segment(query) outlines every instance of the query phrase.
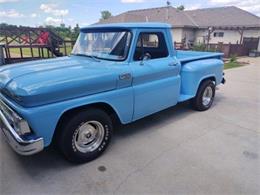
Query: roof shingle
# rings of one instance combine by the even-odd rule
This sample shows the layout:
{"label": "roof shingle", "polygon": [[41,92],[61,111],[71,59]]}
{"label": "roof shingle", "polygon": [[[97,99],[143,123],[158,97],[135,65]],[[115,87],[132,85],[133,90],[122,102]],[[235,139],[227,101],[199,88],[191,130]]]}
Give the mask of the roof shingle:
{"label": "roof shingle", "polygon": [[101,24],[106,23],[111,23],[134,22],[162,22],[171,24],[174,27],[182,27],[201,28],[205,28],[210,26],[215,27],[260,27],[260,18],[248,12],[233,6],[227,7],[210,8],[184,11],[181,11],[175,8],[170,6],[171,7],[163,7],[147,9],[135,10],[126,12],[110,18],[109,19],[100,21]]}
{"label": "roof shingle", "polygon": [[223,7],[215,8],[201,9],[186,11],[184,12],[187,14],[197,23],[199,27],[207,27],[211,26],[224,27],[260,27],[260,18],[248,12],[233,6],[229,6],[231,7]]}

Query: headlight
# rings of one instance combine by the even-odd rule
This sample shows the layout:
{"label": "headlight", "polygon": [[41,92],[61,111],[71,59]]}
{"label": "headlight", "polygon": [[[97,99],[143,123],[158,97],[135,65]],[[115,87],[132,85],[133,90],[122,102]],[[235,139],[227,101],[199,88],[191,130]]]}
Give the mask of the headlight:
{"label": "headlight", "polygon": [[17,133],[19,135],[23,135],[29,133],[31,133],[30,127],[29,127],[28,123],[13,110],[2,101],[0,99],[0,108],[3,113],[10,124]]}

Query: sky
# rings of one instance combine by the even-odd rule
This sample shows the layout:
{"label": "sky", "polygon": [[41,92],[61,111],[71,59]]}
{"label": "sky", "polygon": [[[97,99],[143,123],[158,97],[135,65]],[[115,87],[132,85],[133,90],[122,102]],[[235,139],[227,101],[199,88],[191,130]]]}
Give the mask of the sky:
{"label": "sky", "polygon": [[[141,9],[166,6],[166,0],[0,0],[0,23],[4,22],[11,24],[29,26],[52,25],[59,25],[63,22],[66,26],[70,26],[74,27],[77,23],[81,26],[86,26],[94,23],[99,20],[101,11],[106,10],[110,11],[113,16],[129,10]],[[186,9],[195,9],[212,7],[231,6],[233,5],[248,11],[256,15],[260,16],[260,0],[172,0],[170,5],[175,6],[184,5]]]}

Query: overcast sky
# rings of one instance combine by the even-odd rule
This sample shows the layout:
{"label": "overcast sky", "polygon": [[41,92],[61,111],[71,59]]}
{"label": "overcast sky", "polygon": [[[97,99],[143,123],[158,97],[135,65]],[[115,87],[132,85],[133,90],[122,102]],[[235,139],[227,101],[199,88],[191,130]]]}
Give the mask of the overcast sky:
{"label": "overcast sky", "polygon": [[[97,22],[100,17],[100,12],[103,10],[109,10],[114,15],[130,10],[148,8],[166,6],[166,0],[0,0],[0,23],[4,22],[17,25],[36,26],[47,24],[58,25],[63,22],[67,25],[73,26],[77,23],[81,26],[85,26]],[[256,15],[260,16],[260,0],[175,0],[171,0],[172,6],[184,5],[186,9],[194,9],[210,7],[228,6],[233,5],[246,10]]]}

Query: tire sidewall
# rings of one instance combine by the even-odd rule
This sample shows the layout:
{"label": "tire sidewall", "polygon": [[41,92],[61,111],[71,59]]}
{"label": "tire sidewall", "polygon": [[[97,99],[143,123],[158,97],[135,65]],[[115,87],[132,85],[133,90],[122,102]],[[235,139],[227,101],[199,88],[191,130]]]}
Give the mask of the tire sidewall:
{"label": "tire sidewall", "polygon": [[[200,94],[200,99],[199,97],[200,102],[200,106],[204,109],[202,110],[206,110],[209,109],[212,105],[214,100],[215,94],[215,84],[211,81],[207,81],[207,83],[206,81],[202,87]],[[205,106],[203,103],[203,95],[207,87],[211,87],[212,91],[212,96],[211,100],[209,104]]]}
{"label": "tire sidewall", "polygon": [[[71,161],[80,163],[83,162],[87,162],[96,158],[102,154],[104,152],[108,145],[111,139],[112,133],[112,126],[111,122],[108,117],[103,111],[97,110],[93,110],[85,112],[81,112],[72,118],[65,126],[63,130],[63,136],[61,140],[61,148],[66,157]],[[93,121],[93,120],[97,121],[101,123],[104,129],[104,137],[101,143],[97,149],[93,151],[85,153],[79,151],[75,145],[74,140],[77,135],[80,126],[85,123],[89,121]]]}
{"label": "tire sidewall", "polygon": [[[214,100],[215,94],[215,85],[213,81],[209,80],[204,80],[206,81],[203,81],[200,85],[196,96],[192,101],[193,106],[195,110],[200,111],[205,111],[209,109],[212,105]],[[203,94],[205,90],[208,86],[210,86],[212,90],[213,93],[212,96],[210,103],[207,106],[203,105]]]}

